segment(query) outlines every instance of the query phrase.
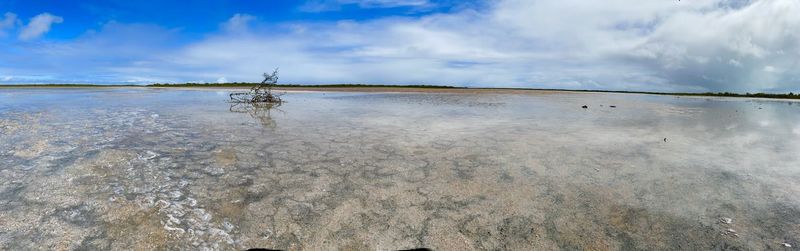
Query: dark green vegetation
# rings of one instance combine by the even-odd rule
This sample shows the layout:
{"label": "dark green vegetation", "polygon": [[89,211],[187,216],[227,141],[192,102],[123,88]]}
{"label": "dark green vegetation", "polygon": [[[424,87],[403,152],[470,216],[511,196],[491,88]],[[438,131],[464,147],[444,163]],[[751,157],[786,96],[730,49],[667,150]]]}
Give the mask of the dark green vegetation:
{"label": "dark green vegetation", "polygon": [[[463,87],[446,86],[436,85],[391,85],[369,84],[337,84],[315,85],[285,84],[275,84],[274,87],[285,88],[361,88],[367,87],[372,88],[378,87],[395,88],[465,88]],[[146,86],[150,87],[251,87],[256,85],[259,83],[245,83],[235,82],[233,83],[194,83],[172,84],[163,84],[157,83]]]}
{"label": "dark green vegetation", "polygon": [[791,92],[784,94],[762,93],[747,93],[743,94],[726,92],[720,92],[716,93],[709,92],[705,93],[676,93],[672,94],[666,93],[657,93],[655,94],[673,95],[696,96],[714,96],[737,97],[748,97],[769,98],[792,99],[800,99],[800,94],[795,94]]}
{"label": "dark green vegetation", "polygon": [[[477,88],[436,85],[392,85],[370,84],[337,84],[315,85],[287,84],[276,84],[275,87],[280,88],[415,88],[438,89],[462,89],[485,90],[521,90],[554,91],[589,92],[616,93],[645,94],[658,95],[689,96],[739,97],[767,98],[778,99],[800,99],[800,93],[796,94],[792,92],[788,93],[747,93],[717,92],[680,93],[658,92],[631,91],[595,90],[550,89],[526,88]],[[166,84],[158,83],[147,85],[105,85],[83,84],[48,84],[14,85],[0,85],[0,88],[29,88],[33,87],[50,88],[67,88],[74,87],[78,88],[89,87],[190,87],[223,87],[248,88],[257,85],[257,83],[249,83],[236,82],[232,83],[194,83]]]}
{"label": "dark green vegetation", "polygon": [[0,88],[84,88],[105,87],[109,87],[113,88],[118,87],[143,87],[140,85],[109,85],[87,84],[21,84],[17,85],[16,84],[12,85],[0,85]]}
{"label": "dark green vegetation", "polygon": [[661,95],[684,96],[703,96],[726,97],[741,97],[762,98],[785,99],[800,99],[800,93],[796,94],[792,92],[788,93],[747,93],[717,92],[701,92],[693,93],[677,92],[673,93],[667,92],[657,92],[635,91],[625,91],[603,90],[585,90],[563,89],[548,89],[526,88],[468,88],[471,89],[485,89],[489,90],[494,89],[529,90],[546,91],[559,91],[582,92],[616,93],[642,94]]}

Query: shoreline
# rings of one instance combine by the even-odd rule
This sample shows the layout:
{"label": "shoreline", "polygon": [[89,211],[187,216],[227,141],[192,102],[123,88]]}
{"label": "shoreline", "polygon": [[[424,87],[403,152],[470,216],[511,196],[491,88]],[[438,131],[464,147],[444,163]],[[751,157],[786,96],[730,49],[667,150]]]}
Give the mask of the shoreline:
{"label": "shoreline", "polygon": [[[561,94],[568,93],[572,94],[593,93],[624,94],[656,95],[665,96],[703,98],[744,98],[756,100],[800,102],[800,94],[793,97],[778,97],[786,94],[757,94],[715,93],[673,93],[651,92],[625,91],[593,90],[544,89],[524,88],[481,88],[438,86],[422,86],[418,87],[404,86],[360,86],[356,85],[350,86],[278,86],[273,90],[285,92],[353,92],[376,93],[437,93],[460,94],[502,94],[525,95]],[[0,90],[7,89],[79,89],[84,88],[88,89],[97,88],[101,89],[132,88],[167,89],[210,90],[241,90],[248,89],[252,86],[226,86],[220,85],[200,86],[196,85],[186,86],[154,86],[132,85],[0,85]]]}

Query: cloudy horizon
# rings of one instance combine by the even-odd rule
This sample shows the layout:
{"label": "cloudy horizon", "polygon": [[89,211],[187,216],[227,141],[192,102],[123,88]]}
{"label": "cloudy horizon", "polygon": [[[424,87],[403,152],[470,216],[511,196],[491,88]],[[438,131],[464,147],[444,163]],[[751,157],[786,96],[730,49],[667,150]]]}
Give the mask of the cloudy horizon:
{"label": "cloudy horizon", "polygon": [[0,84],[39,83],[65,83],[132,84],[199,82],[256,82],[262,72],[280,66],[281,83],[326,84],[341,83],[453,85],[475,87],[513,87],[647,91],[797,92],[800,87],[800,0],[729,0],[655,1],[611,0],[602,2],[525,0],[471,1],[393,0],[320,0],[243,5],[232,2],[201,1],[185,7],[179,2],[84,1],[80,3],[12,0],[0,4]]}

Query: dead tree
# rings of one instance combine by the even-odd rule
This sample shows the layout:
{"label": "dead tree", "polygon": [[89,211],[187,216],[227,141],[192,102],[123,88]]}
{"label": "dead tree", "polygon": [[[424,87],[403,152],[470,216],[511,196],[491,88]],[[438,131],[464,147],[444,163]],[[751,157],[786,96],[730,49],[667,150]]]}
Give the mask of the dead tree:
{"label": "dead tree", "polygon": [[252,103],[250,104],[262,103],[275,104],[280,105],[283,101],[280,94],[276,94],[272,92],[272,88],[277,84],[278,78],[278,69],[276,68],[271,74],[263,73],[264,79],[261,83],[254,86],[248,92],[230,93],[230,103]]}

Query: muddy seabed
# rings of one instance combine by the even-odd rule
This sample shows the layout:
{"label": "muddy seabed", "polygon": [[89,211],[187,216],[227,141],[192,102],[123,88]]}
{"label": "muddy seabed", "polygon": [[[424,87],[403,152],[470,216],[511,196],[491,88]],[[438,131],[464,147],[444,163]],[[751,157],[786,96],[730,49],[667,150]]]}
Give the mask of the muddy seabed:
{"label": "muddy seabed", "polygon": [[529,250],[637,250],[790,249],[800,247],[800,102],[614,94],[560,93],[530,95],[374,93],[290,93],[284,96],[288,103],[270,111],[229,106],[225,91],[140,89],[0,89],[0,250],[51,249],[244,249],[248,248],[382,250],[426,247],[439,250],[500,249]]}

